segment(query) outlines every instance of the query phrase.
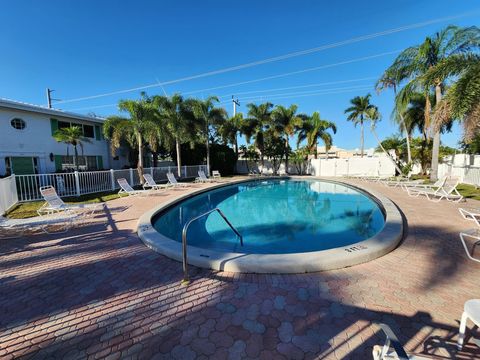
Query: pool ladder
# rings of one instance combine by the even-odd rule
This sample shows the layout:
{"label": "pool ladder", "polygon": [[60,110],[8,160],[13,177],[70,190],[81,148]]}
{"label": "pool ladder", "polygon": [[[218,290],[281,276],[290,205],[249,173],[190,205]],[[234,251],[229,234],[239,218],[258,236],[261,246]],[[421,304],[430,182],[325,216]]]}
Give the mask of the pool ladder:
{"label": "pool ladder", "polygon": [[181,284],[188,284],[189,282],[188,270],[187,255],[187,232],[190,225],[195,221],[216,211],[223,219],[232,230],[240,239],[240,245],[243,246],[243,237],[227,218],[223,212],[218,208],[214,208],[200,215],[189,220],[184,226],[182,232],[182,251],[183,267],[184,277]]}

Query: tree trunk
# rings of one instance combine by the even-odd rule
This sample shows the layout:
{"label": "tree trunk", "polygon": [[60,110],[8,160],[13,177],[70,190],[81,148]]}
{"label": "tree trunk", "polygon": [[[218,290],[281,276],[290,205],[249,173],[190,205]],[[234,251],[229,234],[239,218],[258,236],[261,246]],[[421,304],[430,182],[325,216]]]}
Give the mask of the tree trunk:
{"label": "tree trunk", "polygon": [[314,144],[315,148],[314,151],[314,155],[315,159],[318,159],[318,143],[316,140]]}
{"label": "tree trunk", "polygon": [[209,136],[208,125],[207,123],[206,146],[206,157],[207,173],[207,177],[209,177],[211,172],[210,167],[210,155],[209,140]]}
{"label": "tree trunk", "polygon": [[180,143],[177,137],[176,141],[176,145],[177,159],[177,174],[180,179],[181,176],[181,148]]}
{"label": "tree trunk", "polygon": [[400,175],[402,174],[402,171],[398,165],[392,157],[385,149],[381,143],[381,142],[374,129],[372,127],[371,131],[375,138],[376,138],[377,142],[382,150],[392,162]]}
{"label": "tree trunk", "polygon": [[78,153],[78,152],[76,144],[74,147],[74,166],[77,172],[79,171]]}
{"label": "tree trunk", "polygon": [[[436,130],[433,139],[432,155],[431,166],[430,181],[435,182],[438,178],[439,151],[440,143],[440,130]],[[437,84],[435,88],[436,100],[436,104],[439,104],[442,98],[442,92],[440,84]]]}
{"label": "tree trunk", "polygon": [[235,150],[237,161],[239,157],[239,153],[238,140],[237,133],[235,133],[235,137],[234,142]]}
{"label": "tree trunk", "polygon": [[363,158],[364,154],[364,126],[363,121],[360,122],[361,132],[361,137],[360,141],[361,149],[361,158]]}
{"label": "tree trunk", "polygon": [[412,161],[411,151],[410,140],[410,136],[407,129],[406,124],[405,122],[402,114],[400,114],[400,117],[404,128],[406,140],[407,150],[407,163],[411,163]]}
{"label": "tree trunk", "polygon": [[[138,135],[137,140],[138,138],[138,157],[137,170],[139,177],[140,183],[142,184],[144,183],[143,174],[143,141],[141,135]],[[132,186],[135,184],[131,184]]]}
{"label": "tree trunk", "polygon": [[289,148],[288,135],[287,138],[285,140],[285,173],[288,174],[289,172],[289,168],[288,170],[289,164]]}

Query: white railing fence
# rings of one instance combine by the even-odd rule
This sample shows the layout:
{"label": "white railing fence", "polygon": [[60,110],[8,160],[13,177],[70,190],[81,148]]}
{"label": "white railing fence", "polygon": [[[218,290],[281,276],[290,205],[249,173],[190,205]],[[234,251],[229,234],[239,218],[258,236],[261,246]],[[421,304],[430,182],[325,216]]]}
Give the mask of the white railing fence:
{"label": "white railing fence", "polygon": [[18,198],[16,188],[16,180],[14,175],[1,179],[0,180],[0,215],[2,215],[10,208],[18,202]]}
{"label": "white railing fence", "polygon": [[[130,185],[135,186],[141,184],[137,169],[125,169],[123,170],[116,170],[96,171],[65,173],[47,174],[16,175],[13,184],[14,187],[12,191],[17,196],[19,202],[41,200],[40,187],[51,185],[55,187],[59,195],[63,197],[74,196],[79,196],[92,193],[114,191],[119,188],[117,180],[121,178],[126,178]],[[168,166],[166,167],[144,168],[144,173],[150,173],[158,183],[167,181],[167,173],[172,172],[177,177],[177,166]],[[181,166],[182,179],[194,177],[198,177],[198,171],[201,170],[207,171],[206,165]]]}
{"label": "white railing fence", "polygon": [[480,166],[460,165],[462,166],[443,163],[444,164],[439,164],[438,173],[439,177],[445,176],[458,179],[462,183],[468,184],[476,186],[480,186]]}

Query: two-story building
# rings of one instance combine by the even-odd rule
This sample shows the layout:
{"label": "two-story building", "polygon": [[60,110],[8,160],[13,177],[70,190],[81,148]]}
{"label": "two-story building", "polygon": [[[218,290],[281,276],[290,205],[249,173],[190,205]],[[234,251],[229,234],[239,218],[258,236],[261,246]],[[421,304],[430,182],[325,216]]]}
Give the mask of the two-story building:
{"label": "two-story building", "polygon": [[59,129],[72,126],[79,126],[83,133],[83,149],[79,149],[79,164],[80,170],[120,169],[128,164],[128,154],[120,149],[115,156],[111,155],[108,142],[103,138],[103,118],[89,116],[8,100],[0,99],[0,176],[8,175],[12,173],[19,174],[49,173],[66,171],[74,167],[73,156],[74,152],[71,146],[67,151],[69,145],[56,141],[53,135]]}

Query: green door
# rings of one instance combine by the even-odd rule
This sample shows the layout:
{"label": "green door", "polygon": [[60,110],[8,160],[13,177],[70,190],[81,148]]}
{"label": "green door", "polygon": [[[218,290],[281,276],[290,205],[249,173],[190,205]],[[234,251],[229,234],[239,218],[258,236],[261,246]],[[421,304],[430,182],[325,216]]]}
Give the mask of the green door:
{"label": "green door", "polygon": [[20,175],[33,174],[35,173],[34,169],[34,165],[33,158],[31,157],[11,157],[11,161],[12,171],[15,175]]}

